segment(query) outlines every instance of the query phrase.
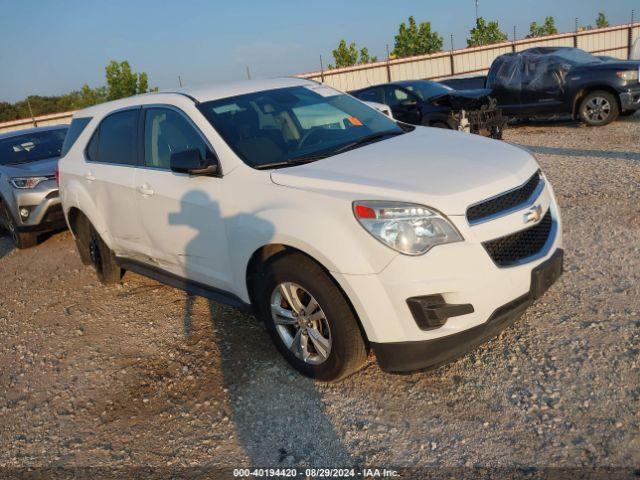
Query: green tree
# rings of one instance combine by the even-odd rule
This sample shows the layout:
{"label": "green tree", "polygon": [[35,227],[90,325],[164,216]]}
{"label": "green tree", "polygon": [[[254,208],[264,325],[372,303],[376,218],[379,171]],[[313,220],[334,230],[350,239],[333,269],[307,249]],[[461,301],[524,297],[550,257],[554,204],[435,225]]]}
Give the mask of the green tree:
{"label": "green tree", "polygon": [[418,25],[413,16],[408,17],[408,25],[404,22],[400,23],[398,33],[395,37],[395,44],[392,53],[393,57],[402,57],[426,54],[434,53],[442,51],[443,43],[443,39],[437,32],[432,31],[430,22],[422,22]]}
{"label": "green tree", "polygon": [[472,47],[486,45],[507,41],[508,38],[506,34],[500,30],[498,22],[494,21],[487,22],[483,17],[479,17],[476,22],[476,26],[470,31],[470,38],[467,39],[467,43],[469,47]]}
{"label": "green tree", "polygon": [[347,67],[359,64],[363,64],[377,61],[377,57],[370,57],[367,47],[363,47],[359,52],[354,41],[347,46],[346,40],[342,39],[339,43],[338,47],[332,51],[335,62],[335,66],[330,64],[328,67],[329,69]]}
{"label": "green tree", "polygon": [[148,79],[147,74],[143,72],[139,74],[132,72],[130,65],[126,60],[119,63],[113,60],[105,67],[107,85],[108,99],[113,100],[147,92],[148,90]]}
{"label": "green tree", "polygon": [[531,38],[557,34],[558,32],[555,23],[555,19],[551,16],[547,16],[543,25],[538,25],[537,22],[532,22],[530,26],[530,32],[527,38]]}
{"label": "green tree", "polygon": [[610,24],[606,17],[604,12],[599,12],[598,16],[596,20],[596,27],[599,28],[603,28],[608,27],[611,25]]}

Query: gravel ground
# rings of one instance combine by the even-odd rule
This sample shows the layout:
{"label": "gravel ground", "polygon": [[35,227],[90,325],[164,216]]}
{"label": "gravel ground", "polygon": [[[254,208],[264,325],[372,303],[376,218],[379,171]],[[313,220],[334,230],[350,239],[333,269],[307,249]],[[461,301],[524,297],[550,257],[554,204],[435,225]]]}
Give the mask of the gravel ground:
{"label": "gravel ground", "polygon": [[364,370],[338,384],[317,384],[292,372],[273,348],[262,325],[244,314],[129,273],[123,284],[109,289],[99,285],[91,269],[82,266],[69,233],[55,234],[30,251],[11,250],[6,236],[0,240],[0,467],[149,466],[374,466],[506,467],[591,466],[637,467],[640,463],[640,382],[638,355],[640,348],[640,114],[598,130],[563,124],[537,124],[508,130],[506,139],[526,146],[536,153],[555,190],[562,209],[565,228],[566,273],[557,284],[513,326],[496,339],[458,361],[433,371],[401,376],[381,373],[372,357]]}

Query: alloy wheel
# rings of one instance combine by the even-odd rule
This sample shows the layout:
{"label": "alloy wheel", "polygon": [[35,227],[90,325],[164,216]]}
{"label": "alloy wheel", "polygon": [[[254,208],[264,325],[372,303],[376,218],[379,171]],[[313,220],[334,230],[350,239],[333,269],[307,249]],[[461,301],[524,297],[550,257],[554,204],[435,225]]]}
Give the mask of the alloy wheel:
{"label": "alloy wheel", "polygon": [[601,122],[606,120],[610,116],[612,108],[610,103],[608,99],[598,96],[591,99],[586,105],[586,115],[589,120],[596,122]]}
{"label": "alloy wheel", "polygon": [[276,330],[285,346],[299,359],[310,365],[318,365],[323,363],[328,359],[331,352],[332,340],[330,329],[326,316],[315,298],[306,290],[298,284],[291,282],[283,282],[276,286],[271,296],[271,311]]}

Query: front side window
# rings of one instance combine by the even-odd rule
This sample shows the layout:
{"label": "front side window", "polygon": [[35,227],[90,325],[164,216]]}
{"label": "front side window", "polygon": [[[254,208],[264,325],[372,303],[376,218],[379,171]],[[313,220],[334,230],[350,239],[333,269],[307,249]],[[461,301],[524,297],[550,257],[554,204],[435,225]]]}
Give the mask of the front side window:
{"label": "front side window", "polygon": [[67,128],[53,130],[36,132],[14,136],[0,140],[0,165],[23,164],[60,156]]}
{"label": "front side window", "polygon": [[239,157],[253,168],[268,168],[312,161],[391,136],[401,134],[405,131],[389,118],[355,99],[323,85],[311,85],[268,90],[204,103],[199,107],[204,115]]}
{"label": "front side window", "polygon": [[150,108],[146,110],[145,119],[145,166],[169,169],[171,154],[192,149],[200,150],[202,158],[206,158],[208,149],[203,139],[186,118],[174,110],[166,108]]}
{"label": "front side window", "polygon": [[139,109],[132,109],[114,113],[104,118],[93,136],[87,149],[87,153],[89,160],[102,163],[107,163],[125,165],[137,165],[137,130]]}
{"label": "front side window", "polygon": [[402,105],[405,101],[416,99],[403,89],[396,87],[388,87],[387,92],[387,99],[386,104],[390,106],[395,107]]}

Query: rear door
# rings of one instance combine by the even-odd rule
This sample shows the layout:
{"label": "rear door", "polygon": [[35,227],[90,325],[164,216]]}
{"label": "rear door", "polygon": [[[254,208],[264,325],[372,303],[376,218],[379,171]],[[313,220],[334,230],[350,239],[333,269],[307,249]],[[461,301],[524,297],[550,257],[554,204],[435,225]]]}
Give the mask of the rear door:
{"label": "rear door", "polygon": [[135,203],[137,199],[134,182],[138,160],[138,140],[139,116],[141,109],[137,107],[118,111],[106,116],[96,129],[85,151],[85,171],[82,179],[91,197],[95,201],[97,214],[101,216],[114,243],[110,247],[119,255],[137,259],[143,247],[144,237]]}
{"label": "rear door", "polygon": [[159,105],[143,108],[143,164],[137,175],[138,203],[141,214],[141,222],[147,237],[148,255],[158,267],[185,278],[225,290],[231,290],[231,276],[228,261],[228,250],[226,234],[220,208],[222,178],[174,173],[170,169],[171,154],[191,149],[199,149],[203,157],[211,155],[213,151],[203,135],[185,113],[175,107]]}

